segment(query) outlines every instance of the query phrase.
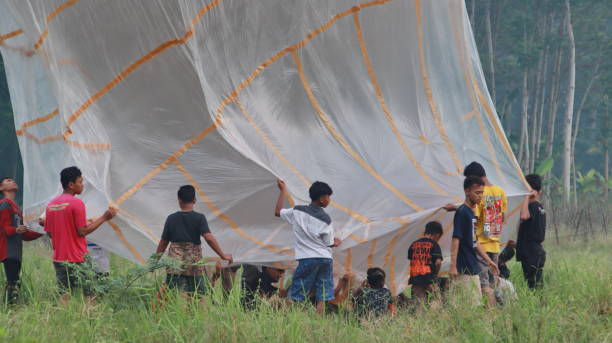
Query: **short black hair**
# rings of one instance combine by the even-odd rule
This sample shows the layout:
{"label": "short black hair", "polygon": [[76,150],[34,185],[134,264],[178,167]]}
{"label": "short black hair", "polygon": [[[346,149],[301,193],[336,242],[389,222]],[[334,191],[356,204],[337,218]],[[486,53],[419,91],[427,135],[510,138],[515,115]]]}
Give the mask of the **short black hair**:
{"label": "short black hair", "polygon": [[441,224],[437,221],[431,221],[426,224],[425,229],[425,234],[432,235],[442,235],[443,233],[443,228]]}
{"label": "short black hair", "polygon": [[367,280],[369,284],[372,288],[381,288],[384,286],[386,275],[385,271],[383,269],[376,267],[372,268],[367,269]]}
{"label": "short black hair", "polygon": [[469,176],[465,178],[463,186],[464,186],[464,190],[467,190],[471,188],[475,185],[477,185],[484,186],[484,182],[480,177],[476,176]]}
{"label": "short black hair", "polygon": [[191,185],[184,185],[179,188],[178,193],[178,199],[184,203],[190,203],[194,201],[195,199],[195,193],[196,195],[195,188]]}
{"label": "short black hair", "polygon": [[[4,181],[8,179],[12,179],[9,177],[4,177],[0,178],[0,187]],[[0,198],[3,197],[3,191],[4,190],[0,189]]]}
{"label": "short black hair", "polygon": [[484,168],[479,162],[473,161],[465,167],[463,175],[466,177],[472,176],[481,177],[487,176]]}
{"label": "short black hair", "polygon": [[309,190],[309,195],[312,201],[316,201],[320,199],[321,197],[325,195],[330,195],[330,197],[333,193],[333,192],[331,188],[328,184],[319,181],[315,181],[311,186]]}
{"label": "short black hair", "polygon": [[530,174],[525,177],[525,178],[527,182],[533,190],[540,191],[542,190],[542,178],[540,175],[536,174]]}
{"label": "short black hair", "polygon": [[60,174],[60,178],[62,186],[64,189],[68,188],[69,183],[71,182],[75,183],[77,181],[78,177],[82,177],[82,173],[79,168],[75,166],[71,166],[66,168],[62,170]]}

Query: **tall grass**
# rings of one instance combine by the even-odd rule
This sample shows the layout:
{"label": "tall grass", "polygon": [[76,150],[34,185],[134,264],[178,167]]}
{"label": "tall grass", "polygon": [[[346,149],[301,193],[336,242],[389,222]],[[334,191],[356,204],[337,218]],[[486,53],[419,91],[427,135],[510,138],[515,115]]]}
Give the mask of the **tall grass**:
{"label": "tall grass", "polygon": [[[545,271],[545,289],[534,292],[528,289],[522,278],[520,264],[510,262],[511,278],[517,289],[519,300],[503,307],[487,310],[483,308],[469,309],[456,302],[441,309],[413,313],[401,312],[394,318],[383,318],[370,322],[361,322],[346,313],[318,317],[310,306],[279,307],[266,302],[253,311],[244,311],[240,305],[239,288],[226,297],[218,287],[201,301],[194,301],[171,293],[162,307],[157,306],[156,292],[164,277],[162,272],[151,273],[127,289],[116,290],[98,299],[96,305],[87,307],[82,298],[74,297],[66,307],[59,305],[49,248],[42,242],[26,244],[23,273],[22,304],[12,307],[4,306],[0,314],[0,340],[11,342],[349,342],[604,342],[612,340],[611,323],[612,291],[611,240],[604,239],[587,244],[578,242],[547,246],[548,256]],[[114,255],[112,260],[113,278],[133,273],[134,265]]]}

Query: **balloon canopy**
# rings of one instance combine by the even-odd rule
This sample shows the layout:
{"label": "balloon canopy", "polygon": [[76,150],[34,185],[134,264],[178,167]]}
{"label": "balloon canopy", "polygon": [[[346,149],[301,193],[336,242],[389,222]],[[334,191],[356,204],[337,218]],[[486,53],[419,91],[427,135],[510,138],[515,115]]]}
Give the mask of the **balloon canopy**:
{"label": "balloon canopy", "polygon": [[[363,276],[368,266],[381,266],[387,271],[387,283],[395,294],[407,286],[407,247],[422,234],[426,221],[439,220],[446,231],[441,241],[447,267],[453,217],[439,207],[449,202],[463,202],[462,167],[475,159],[485,166],[489,179],[507,191],[509,202],[503,241],[515,236],[519,201],[527,188],[489,96],[463,0],[373,0],[276,0],[242,1],[166,0],[162,1],[12,0],[0,2],[0,40],[24,167],[24,204],[26,221],[35,222],[49,200],[60,192],[59,171],[72,164],[81,167],[86,183],[85,199],[89,216],[100,215],[109,204],[119,209],[118,216],[90,237],[95,243],[135,261],[143,263],[156,247],[167,215],[177,210],[177,189],[184,184],[194,184],[198,198],[197,210],[205,214],[221,246],[239,262],[294,266],[292,227],[273,216],[278,178],[285,180],[291,196],[287,205],[308,203],[308,185],[317,180],[328,182],[334,192],[328,211],[343,245],[335,250],[335,274],[351,271]],[[216,256],[203,244],[205,256]]]}

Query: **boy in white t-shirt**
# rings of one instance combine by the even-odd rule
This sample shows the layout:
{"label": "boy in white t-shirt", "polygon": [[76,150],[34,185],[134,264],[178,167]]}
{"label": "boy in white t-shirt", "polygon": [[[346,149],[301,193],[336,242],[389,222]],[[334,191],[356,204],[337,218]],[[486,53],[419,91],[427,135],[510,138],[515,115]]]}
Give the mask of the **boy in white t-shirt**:
{"label": "boy in white t-shirt", "polygon": [[295,257],[298,262],[298,266],[293,276],[293,282],[289,290],[289,299],[302,302],[308,299],[310,294],[314,295],[316,302],[316,309],[319,314],[323,314],[325,302],[334,299],[332,247],[336,247],[341,244],[341,240],[334,236],[334,231],[330,217],[323,209],[329,205],[332,193],[331,187],[325,183],[318,181],[312,184],[309,190],[311,201],[310,205],[284,209],[282,209],[286,194],[286,187],[283,181],[277,180],[280,191],[275,210],[275,215],[283,219],[293,226],[295,238]]}

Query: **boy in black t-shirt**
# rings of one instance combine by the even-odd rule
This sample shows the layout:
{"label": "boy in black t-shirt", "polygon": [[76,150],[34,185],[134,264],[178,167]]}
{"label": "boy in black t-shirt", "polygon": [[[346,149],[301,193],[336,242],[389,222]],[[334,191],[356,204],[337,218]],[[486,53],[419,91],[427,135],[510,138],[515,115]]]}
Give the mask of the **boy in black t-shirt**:
{"label": "boy in black t-shirt", "polygon": [[198,264],[202,259],[201,236],[205,239],[206,243],[217,253],[222,260],[226,260],[230,265],[233,261],[232,255],[224,253],[217,241],[209,229],[207,221],[204,215],[193,210],[196,202],[195,189],[192,185],[181,186],[178,192],[178,201],[181,210],[168,216],[164,228],[161,239],[157,248],[156,254],[163,254],[170,243],[168,256],[182,262],[181,269],[167,269],[166,285],[170,288],[176,288],[189,293],[197,292],[201,294],[205,291],[204,266]]}
{"label": "boy in black t-shirt", "polygon": [[533,190],[525,198],[522,205],[520,215],[521,222],[519,229],[517,243],[517,260],[521,262],[524,275],[529,287],[533,289],[542,287],[543,269],[546,257],[546,253],[542,247],[542,243],[545,239],[546,219],[545,210],[540,202],[540,198],[542,193],[542,180],[540,176],[535,174],[531,174],[526,176],[527,181]]}
{"label": "boy in black t-shirt", "polygon": [[410,261],[410,277],[409,282],[412,286],[412,295],[420,302],[433,293],[433,285],[439,271],[443,259],[441,249],[437,242],[439,241],[443,234],[443,229],[441,224],[435,220],[426,224],[424,237],[412,243],[408,251],[408,258]]}

